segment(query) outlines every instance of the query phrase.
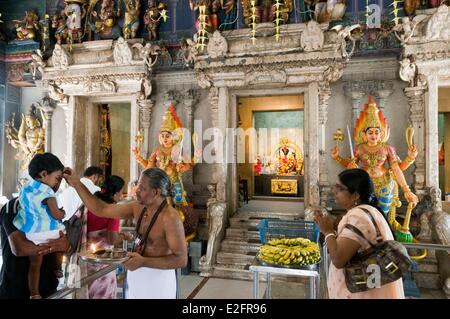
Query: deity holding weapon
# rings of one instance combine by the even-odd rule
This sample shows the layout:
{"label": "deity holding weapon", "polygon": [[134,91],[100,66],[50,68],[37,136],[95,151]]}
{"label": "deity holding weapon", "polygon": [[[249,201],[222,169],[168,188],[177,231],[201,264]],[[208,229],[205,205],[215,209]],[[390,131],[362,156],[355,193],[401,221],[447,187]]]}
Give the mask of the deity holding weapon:
{"label": "deity holding weapon", "polygon": [[16,32],[18,40],[36,40],[37,34],[38,36],[39,26],[38,15],[35,11],[31,10],[25,12],[25,17],[21,20],[13,20],[16,24]]}
{"label": "deity holding weapon", "polygon": [[[67,36],[67,42],[69,45],[69,49],[71,46],[76,40],[79,43],[81,43],[84,33],[82,29],[82,19],[86,17],[87,12],[85,6],[87,0],[65,0],[66,4],[64,11],[64,15],[66,16]],[[59,25],[57,31],[60,30],[57,39],[60,37],[64,38],[64,29],[62,25]],[[60,42],[57,43],[61,44]]]}
{"label": "deity holding weapon", "polygon": [[15,113],[13,113],[11,119],[6,123],[5,128],[6,137],[8,142],[11,146],[20,150],[14,158],[22,160],[20,167],[21,170],[26,170],[31,159],[37,154],[44,152],[45,138],[45,129],[42,125],[37,115],[37,108],[32,104],[30,112],[26,115],[22,114],[22,118],[20,126],[18,130],[14,127]]}
{"label": "deity holding weapon", "polygon": [[102,0],[100,7],[96,9],[98,0],[91,0],[94,4],[91,3],[89,15],[89,22],[91,31],[94,32],[94,40],[109,39],[115,39],[120,37],[120,29],[117,24],[117,20],[121,15],[121,11],[120,4],[117,9],[116,9],[114,0]]}
{"label": "deity holding weapon", "polygon": [[123,29],[123,35],[125,39],[129,39],[136,38],[139,27],[139,23],[140,7],[141,7],[140,0],[124,0],[125,8],[125,13]]}
{"label": "deity holding weapon", "polygon": [[141,155],[140,147],[143,140],[142,134],[139,132],[135,139],[136,141],[136,147],[132,150],[138,163],[145,168],[151,168],[156,167],[165,171],[170,178],[175,191],[175,195],[173,201],[178,210],[185,229],[186,240],[190,242],[196,235],[196,228],[197,222],[191,205],[187,200],[182,178],[183,174],[193,167],[199,160],[201,156],[201,151],[197,147],[197,142],[195,136],[193,138],[195,152],[192,160],[184,161],[182,155],[183,136],[182,135],[182,124],[172,104],[165,113],[163,117],[163,122],[159,131],[159,141],[160,145],[154,149],[148,159],[144,159]]}
{"label": "deity holding weapon", "polygon": [[144,23],[147,29],[148,33],[149,40],[158,40],[158,29],[161,18],[165,23],[168,18],[167,11],[167,7],[165,3],[157,0],[148,0],[148,8],[145,13],[144,18]]}
{"label": "deity holding weapon", "polygon": [[55,40],[56,38],[56,43],[61,44],[68,39],[68,33],[69,33],[67,25],[63,15],[59,14],[56,14],[52,16],[51,25],[52,29],[55,29],[54,34]]}
{"label": "deity holding weapon", "polygon": [[374,184],[376,193],[378,197],[380,208],[387,217],[389,222],[395,230],[401,229],[401,225],[396,221],[396,208],[401,206],[398,191],[398,184],[402,190],[407,201],[414,206],[418,203],[418,198],[410,189],[404,177],[403,173],[414,161],[418,153],[416,147],[412,142],[412,137],[414,132],[411,127],[407,129],[408,141],[408,155],[405,160],[401,161],[392,145],[387,144],[390,132],[389,124],[370,96],[368,104],[366,104],[357,121],[354,129],[354,138],[357,144],[354,149],[352,158],[340,158],[338,146],[334,147],[331,152],[332,158],[346,168],[357,168],[359,162],[363,169],[369,173]]}

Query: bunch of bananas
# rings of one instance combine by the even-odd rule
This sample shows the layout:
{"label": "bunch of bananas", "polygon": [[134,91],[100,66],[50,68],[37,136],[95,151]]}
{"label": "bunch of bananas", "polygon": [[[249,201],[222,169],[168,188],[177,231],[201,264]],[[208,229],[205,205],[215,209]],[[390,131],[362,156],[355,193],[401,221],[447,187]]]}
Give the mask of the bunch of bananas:
{"label": "bunch of bananas", "polygon": [[314,264],[320,262],[320,249],[318,244],[304,238],[280,238],[278,239],[270,239],[265,245],[261,246],[257,256],[262,261],[273,264],[302,266]]}

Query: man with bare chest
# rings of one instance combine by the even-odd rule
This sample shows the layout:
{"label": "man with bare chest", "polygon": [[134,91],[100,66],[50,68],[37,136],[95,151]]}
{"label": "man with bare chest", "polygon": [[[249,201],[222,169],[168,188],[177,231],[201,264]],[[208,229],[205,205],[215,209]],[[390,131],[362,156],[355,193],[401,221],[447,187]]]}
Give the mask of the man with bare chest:
{"label": "man with bare chest", "polygon": [[177,211],[169,204],[167,198],[174,196],[169,176],[162,170],[157,168],[150,168],[142,172],[136,193],[137,201],[122,205],[115,205],[107,204],[91,194],[79,180],[71,169],[66,169],[64,177],[69,184],[74,187],[89,210],[99,217],[120,218],[126,219],[133,218],[136,224],[136,236],[134,244],[134,251],[129,254],[130,259],[123,264],[128,269],[127,280],[128,288],[126,292],[127,299],[146,299],[155,298],[168,299],[176,297],[176,286],[175,269],[185,267],[187,263],[187,248],[183,226]]}

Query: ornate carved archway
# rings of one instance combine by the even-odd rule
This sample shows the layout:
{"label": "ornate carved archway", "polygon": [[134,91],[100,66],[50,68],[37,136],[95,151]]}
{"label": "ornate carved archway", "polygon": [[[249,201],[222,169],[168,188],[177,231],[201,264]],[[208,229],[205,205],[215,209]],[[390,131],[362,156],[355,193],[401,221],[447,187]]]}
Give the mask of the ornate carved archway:
{"label": "ornate carved archway", "polygon": [[[120,37],[117,41],[109,40],[86,42],[74,45],[71,53],[66,46],[56,45],[52,56],[46,63],[41,61],[43,77],[40,85],[48,89],[50,95],[64,110],[66,119],[67,145],[65,162],[79,171],[83,171],[86,166],[99,161],[99,151],[97,146],[99,139],[97,126],[101,119],[96,120],[96,116],[92,103],[129,102],[131,105],[131,145],[134,145],[134,137],[141,128],[144,132],[144,152],[148,151],[149,128],[153,103],[149,98],[152,91],[151,77],[152,69],[158,55],[159,47],[148,44],[143,47],[141,39],[126,41]],[[130,165],[130,180],[137,179],[138,170],[136,162],[131,158]]]}

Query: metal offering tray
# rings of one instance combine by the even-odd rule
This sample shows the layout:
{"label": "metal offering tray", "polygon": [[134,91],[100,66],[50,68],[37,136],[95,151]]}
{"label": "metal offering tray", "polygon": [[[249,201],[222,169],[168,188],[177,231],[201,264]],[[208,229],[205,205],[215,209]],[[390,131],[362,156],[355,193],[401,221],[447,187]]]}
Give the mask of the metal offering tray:
{"label": "metal offering tray", "polygon": [[94,252],[90,251],[82,252],[84,253],[79,253],[80,258],[84,261],[89,263],[100,264],[120,264],[124,262],[130,258],[127,255],[127,251],[123,249],[119,248],[112,249],[99,249]]}

